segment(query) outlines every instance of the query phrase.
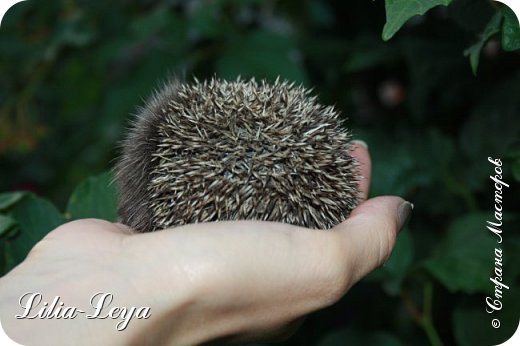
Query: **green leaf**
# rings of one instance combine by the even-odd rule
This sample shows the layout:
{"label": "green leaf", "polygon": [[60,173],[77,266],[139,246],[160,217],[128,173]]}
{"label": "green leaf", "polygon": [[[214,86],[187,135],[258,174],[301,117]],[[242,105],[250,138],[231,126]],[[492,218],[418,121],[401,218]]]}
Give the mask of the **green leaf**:
{"label": "green leaf", "polygon": [[75,189],[70,198],[67,206],[66,213],[67,218],[71,219],[92,218],[97,218],[115,222],[117,218],[117,191],[115,186],[112,182],[113,179],[110,171],[97,176],[88,178],[84,181]]}
{"label": "green leaf", "polygon": [[0,196],[0,210],[4,210],[10,207],[14,204],[18,202],[25,194],[24,192],[20,192],[16,191],[18,192],[1,193]]}
{"label": "green leaf", "polygon": [[500,30],[500,26],[502,19],[502,12],[497,12],[491,19],[484,30],[478,42],[474,44],[465,50],[464,53],[465,56],[469,56],[470,60],[470,64],[472,69],[473,74],[476,75],[479,62],[480,54],[482,49],[489,39]]}
{"label": "green leaf", "polygon": [[11,213],[11,217],[17,221],[20,231],[11,239],[4,241],[5,248],[5,252],[11,255],[6,260],[8,270],[24,260],[27,255],[34,245],[44,237],[48,233],[66,221],[56,207],[50,202],[42,198],[29,194],[14,206]]}
{"label": "green leaf", "polygon": [[493,221],[492,213],[474,213],[456,219],[450,226],[447,233],[436,248],[435,255],[423,262],[423,266],[449,290],[453,292],[462,291],[467,293],[486,292],[490,289],[489,278],[492,272],[494,260],[494,249],[496,244],[496,239],[492,237],[492,233],[486,228],[488,220]]}
{"label": "green leaf", "polygon": [[217,63],[217,71],[223,77],[231,79],[238,77],[238,76],[264,78],[272,80],[279,76],[285,79],[298,82],[306,82],[306,76],[303,68],[297,58],[299,53],[294,42],[291,38],[267,32],[261,31],[235,38],[224,51]]}
{"label": "green leaf", "polygon": [[405,344],[394,336],[390,334],[382,332],[376,332],[372,331],[368,332],[364,332],[351,329],[340,329],[327,334],[318,344],[318,346],[362,345],[367,346],[402,346]]}
{"label": "green leaf", "polygon": [[12,218],[8,216],[2,215],[0,213],[0,236],[2,236],[17,224],[16,222],[17,221]]}
{"label": "green leaf", "polygon": [[386,22],[383,31],[382,38],[386,41],[392,38],[399,29],[411,18],[417,15],[422,15],[432,8],[441,5],[448,6],[451,2],[451,0],[423,0],[419,1],[399,0],[385,0],[386,18]]}
{"label": "green leaf", "polygon": [[504,6],[501,12],[502,12],[504,19],[502,30],[502,46],[505,51],[512,51],[520,49],[520,29],[519,22],[516,16],[512,10],[508,7]]}

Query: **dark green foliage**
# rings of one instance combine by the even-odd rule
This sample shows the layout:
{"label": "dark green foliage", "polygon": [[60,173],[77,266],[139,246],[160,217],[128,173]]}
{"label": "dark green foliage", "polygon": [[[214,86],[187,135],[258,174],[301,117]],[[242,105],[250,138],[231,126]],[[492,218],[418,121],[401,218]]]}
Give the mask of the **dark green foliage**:
{"label": "dark green foliage", "polygon": [[117,219],[117,191],[112,175],[107,172],[98,176],[89,177],[75,189],[69,199],[65,214],[67,218],[72,219],[93,218],[97,218],[115,222]]}
{"label": "dark green foliage", "polygon": [[[2,249],[5,255],[2,259],[4,266],[3,270],[7,271],[11,269],[25,258],[33,246],[45,236],[49,232],[65,222],[64,218],[52,203],[44,199],[31,194],[27,194],[4,211],[8,214],[2,217],[10,219],[13,223],[10,232],[2,234]],[[12,228],[15,228],[13,232]]]}
{"label": "dark green foliage", "polygon": [[426,269],[449,290],[453,292],[460,291],[470,293],[479,292],[486,293],[489,288],[489,278],[481,274],[493,272],[493,262],[489,258],[494,252],[495,239],[492,238],[491,233],[479,232],[474,231],[481,228],[486,224],[486,220],[492,220],[491,213],[483,213],[481,214],[468,214],[457,219],[453,222],[447,232],[447,235],[435,246],[433,255],[422,263]]}
{"label": "dark green foliage", "polygon": [[[307,317],[305,324],[285,345],[488,345],[508,339],[519,318],[520,246],[518,197],[520,177],[520,27],[511,9],[490,0],[283,1],[234,0],[164,1],[53,1],[25,1],[14,6],[3,19],[0,31],[0,191],[14,191],[0,194],[0,262],[3,274],[22,261],[35,243],[58,225],[77,218],[94,217],[115,221],[116,196],[109,172],[119,151],[117,146],[136,107],[160,81],[174,75],[180,78],[255,76],[272,80],[279,76],[314,87],[322,103],[335,105],[348,117],[355,136],[368,142],[373,160],[372,195],[397,194],[415,203],[414,217],[398,239],[394,253],[388,263],[351,289],[348,295],[336,305]],[[493,294],[494,237],[486,228],[486,221],[494,218],[494,185],[489,176],[495,173],[487,157],[503,159],[503,180],[511,186],[504,190],[503,273],[510,290],[504,292],[503,310],[491,316],[485,312],[485,297]],[[494,329],[489,325],[493,316],[501,319],[503,328]]]}
{"label": "dark green foliage", "polygon": [[393,37],[398,30],[411,18],[417,15],[422,15],[432,8],[441,5],[445,6],[451,3],[453,0],[427,0],[419,1],[397,0],[386,0],[385,3],[387,21],[383,29],[382,39],[387,40]]}

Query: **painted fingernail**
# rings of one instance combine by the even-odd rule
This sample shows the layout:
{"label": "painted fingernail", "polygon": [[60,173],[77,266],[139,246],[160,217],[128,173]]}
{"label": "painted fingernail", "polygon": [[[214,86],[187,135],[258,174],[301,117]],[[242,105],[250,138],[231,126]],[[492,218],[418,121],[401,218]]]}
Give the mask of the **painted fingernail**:
{"label": "painted fingernail", "polygon": [[413,204],[407,201],[405,201],[399,206],[398,213],[399,225],[399,229],[400,231],[410,218],[413,210],[414,206]]}
{"label": "painted fingernail", "polygon": [[366,149],[368,149],[368,146],[366,142],[361,140],[355,139],[357,140],[353,140],[349,142],[354,145],[358,145],[365,148]]}

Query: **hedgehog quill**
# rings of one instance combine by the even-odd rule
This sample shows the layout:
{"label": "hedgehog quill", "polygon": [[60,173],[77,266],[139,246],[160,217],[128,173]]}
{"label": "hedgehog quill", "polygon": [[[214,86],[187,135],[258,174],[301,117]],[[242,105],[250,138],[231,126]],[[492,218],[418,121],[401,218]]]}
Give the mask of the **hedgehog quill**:
{"label": "hedgehog quill", "polygon": [[285,81],[277,80],[271,84],[265,81],[243,80],[228,81],[215,78],[207,81],[184,83],[175,80],[165,83],[139,110],[122,145],[122,154],[115,168],[120,195],[118,212],[121,221],[139,232],[155,231],[191,223],[231,220],[260,220],[281,222],[317,229],[328,229],[345,220],[357,203],[359,176],[358,163],[351,155],[351,133],[343,124],[339,113],[334,107],[321,105],[308,89]]}

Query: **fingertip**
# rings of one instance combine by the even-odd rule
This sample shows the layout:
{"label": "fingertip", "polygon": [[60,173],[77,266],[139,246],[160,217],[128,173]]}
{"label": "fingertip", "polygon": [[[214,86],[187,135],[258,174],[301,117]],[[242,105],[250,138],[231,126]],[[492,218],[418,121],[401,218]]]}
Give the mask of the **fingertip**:
{"label": "fingertip", "polygon": [[368,150],[368,145],[365,141],[358,139],[354,139],[356,140],[352,140],[349,142],[353,145],[362,147]]}
{"label": "fingertip", "polygon": [[399,197],[395,196],[383,196],[370,199],[362,203],[355,209],[347,220],[333,228],[343,240],[347,261],[350,265],[355,281],[360,279],[371,271],[383,264],[391,255],[395,242],[396,237],[400,229],[410,216],[412,208],[410,203]]}
{"label": "fingertip", "polygon": [[411,202],[405,201],[399,206],[398,213],[399,227],[399,231],[401,230],[408,221],[410,219],[414,206]]}

